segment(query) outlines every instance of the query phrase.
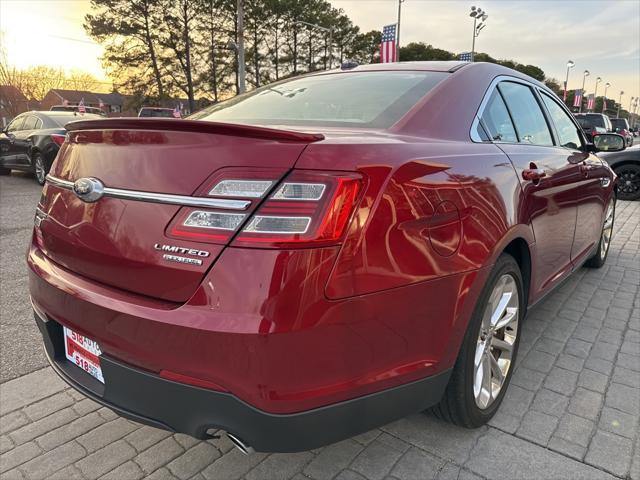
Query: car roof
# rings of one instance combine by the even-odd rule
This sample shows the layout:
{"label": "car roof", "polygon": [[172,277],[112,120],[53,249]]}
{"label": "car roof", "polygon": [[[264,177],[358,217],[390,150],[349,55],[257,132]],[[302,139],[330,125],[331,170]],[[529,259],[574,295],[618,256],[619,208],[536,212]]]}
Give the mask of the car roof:
{"label": "car roof", "polygon": [[344,70],[347,71],[379,71],[383,70],[390,71],[427,71],[448,72],[452,72],[460,68],[469,64],[469,62],[455,61],[414,61],[410,62],[402,62],[384,63],[360,65]]}

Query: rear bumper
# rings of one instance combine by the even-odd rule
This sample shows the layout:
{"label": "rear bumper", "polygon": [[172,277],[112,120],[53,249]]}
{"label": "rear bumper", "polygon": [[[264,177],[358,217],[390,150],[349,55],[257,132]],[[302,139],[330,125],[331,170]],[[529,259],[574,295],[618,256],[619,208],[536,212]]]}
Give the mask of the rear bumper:
{"label": "rear bumper", "polygon": [[304,451],[335,442],[424,409],[438,402],[448,382],[450,371],[375,393],[323,407],[292,414],[273,414],[256,409],[231,394],[212,391],[167,380],[155,375],[126,365],[104,354],[100,358],[105,384],[99,382],[65,359],[62,326],[53,320],[42,318],[43,314],[35,313],[35,320],[42,334],[47,358],[58,375],[75,389],[127,418],[162,429],[189,434],[197,438],[206,438],[209,429],[221,429],[234,435],[257,451],[280,452]]}

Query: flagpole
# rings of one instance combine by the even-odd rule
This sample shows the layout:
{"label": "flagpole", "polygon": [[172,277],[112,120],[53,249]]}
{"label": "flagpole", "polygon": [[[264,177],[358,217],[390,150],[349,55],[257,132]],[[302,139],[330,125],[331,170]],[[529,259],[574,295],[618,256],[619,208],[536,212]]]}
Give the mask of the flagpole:
{"label": "flagpole", "polygon": [[397,61],[400,61],[400,36],[401,14],[401,7],[402,3],[406,0],[398,0],[398,15],[397,24],[396,41]]}

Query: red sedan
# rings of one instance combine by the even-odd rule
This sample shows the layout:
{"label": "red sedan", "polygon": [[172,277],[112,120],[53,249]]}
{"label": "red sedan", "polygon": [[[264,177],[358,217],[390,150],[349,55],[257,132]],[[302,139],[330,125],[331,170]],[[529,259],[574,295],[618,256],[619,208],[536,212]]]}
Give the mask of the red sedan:
{"label": "red sedan", "polygon": [[124,416],[151,425],[204,438],[222,428],[242,450],[293,451],[315,448],[428,408],[456,424],[474,428],[487,422],[499,407],[511,378],[525,312],[582,265],[599,268],[607,259],[615,213],[615,174],[592,153],[599,149],[622,150],[621,136],[603,134],[591,145],[563,103],[541,83],[510,69],[486,63],[427,62],[363,66],[309,75],[273,84],[214,106],[185,120],[124,118],[73,122],[50,173],[37,211],[28,258],[31,299],[48,358],[56,372],[73,387]]}

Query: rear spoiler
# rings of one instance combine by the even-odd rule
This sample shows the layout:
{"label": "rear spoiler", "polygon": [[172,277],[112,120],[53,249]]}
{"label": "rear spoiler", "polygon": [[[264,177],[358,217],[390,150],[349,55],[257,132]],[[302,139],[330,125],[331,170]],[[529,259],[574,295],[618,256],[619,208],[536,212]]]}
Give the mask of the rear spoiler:
{"label": "rear spoiler", "polygon": [[65,125],[66,131],[93,130],[112,130],[116,129],[135,130],[165,130],[208,133],[226,135],[305,143],[320,141],[324,139],[324,135],[317,133],[309,133],[250,125],[215,122],[200,120],[187,120],[167,118],[132,118],[120,117],[115,118],[73,121]]}

